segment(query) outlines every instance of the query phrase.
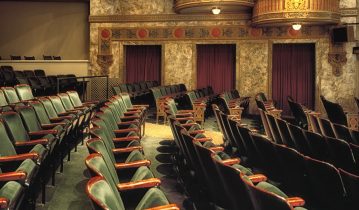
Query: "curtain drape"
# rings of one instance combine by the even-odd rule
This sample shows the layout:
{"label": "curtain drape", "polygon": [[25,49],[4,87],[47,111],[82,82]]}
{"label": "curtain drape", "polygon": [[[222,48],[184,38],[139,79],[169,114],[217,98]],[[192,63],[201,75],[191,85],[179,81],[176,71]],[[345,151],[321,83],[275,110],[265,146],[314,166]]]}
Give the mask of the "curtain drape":
{"label": "curtain drape", "polygon": [[134,83],[142,81],[156,81],[161,82],[161,46],[157,45],[127,45],[126,48],[126,83]]}
{"label": "curtain drape", "polygon": [[272,97],[274,101],[276,101],[278,108],[283,110],[283,115],[288,115],[290,112],[289,106],[287,100],[287,96],[291,96],[297,102],[311,109],[314,109],[315,81],[315,44],[274,44],[273,47],[272,72]]}
{"label": "curtain drape", "polygon": [[235,69],[236,49],[235,45],[224,45],[217,44],[213,45],[197,45],[197,88],[203,88],[211,85],[215,93],[221,93],[230,90],[234,88],[235,78]]}

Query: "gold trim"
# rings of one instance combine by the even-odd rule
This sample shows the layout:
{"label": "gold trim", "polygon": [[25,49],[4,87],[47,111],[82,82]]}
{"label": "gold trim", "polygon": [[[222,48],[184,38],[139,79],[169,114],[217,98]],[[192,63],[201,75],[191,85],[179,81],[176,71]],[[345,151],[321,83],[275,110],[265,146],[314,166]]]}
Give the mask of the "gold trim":
{"label": "gold trim", "polygon": [[190,21],[230,21],[251,20],[251,14],[227,14],[213,15],[193,14],[189,15],[171,14],[162,14],[158,15],[95,15],[89,16],[89,23],[117,23],[140,22],[168,22],[173,21],[177,22]]}
{"label": "gold trim", "polygon": [[344,8],[340,9],[341,18],[342,17],[357,17],[358,15],[358,8]]}
{"label": "gold trim", "polygon": [[214,0],[204,0],[206,1],[200,0],[177,0],[176,2],[175,0],[174,10],[179,13],[183,10],[196,8],[205,7],[218,6],[225,7],[223,6],[230,7],[239,7],[243,9],[245,11],[246,7],[248,9],[254,7],[254,2],[250,0],[220,0],[222,1]]}

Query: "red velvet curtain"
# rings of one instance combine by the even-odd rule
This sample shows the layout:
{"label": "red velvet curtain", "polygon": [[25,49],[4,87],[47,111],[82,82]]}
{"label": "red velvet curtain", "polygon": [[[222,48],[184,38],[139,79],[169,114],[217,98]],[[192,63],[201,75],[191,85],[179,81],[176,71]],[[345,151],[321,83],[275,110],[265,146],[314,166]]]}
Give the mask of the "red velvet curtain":
{"label": "red velvet curtain", "polygon": [[161,78],[161,46],[155,45],[127,45],[126,48],[126,83],[134,83],[142,81],[158,81],[160,84]]}
{"label": "red velvet curtain", "polygon": [[310,109],[314,109],[315,81],[315,44],[273,44],[272,81],[272,99],[277,102],[277,107],[283,110],[283,114],[287,115],[291,112],[287,101],[287,96],[291,96],[297,102],[304,105]]}
{"label": "red velvet curtain", "polygon": [[236,49],[235,45],[225,45],[215,44],[213,45],[197,45],[197,88],[201,88],[209,86],[213,86],[212,87],[215,93],[221,93],[230,90],[234,88],[235,76],[235,63]]}

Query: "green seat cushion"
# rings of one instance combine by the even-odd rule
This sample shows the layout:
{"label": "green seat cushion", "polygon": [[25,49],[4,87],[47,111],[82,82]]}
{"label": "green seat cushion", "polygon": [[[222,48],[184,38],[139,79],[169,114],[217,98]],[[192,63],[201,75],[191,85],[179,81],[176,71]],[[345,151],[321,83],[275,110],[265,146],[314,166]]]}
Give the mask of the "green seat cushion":
{"label": "green seat cushion", "polygon": [[195,124],[191,126],[188,130],[189,132],[197,130],[200,130],[201,128],[199,124]]}
{"label": "green seat cushion", "polygon": [[134,151],[132,151],[127,158],[126,157],[125,163],[136,161],[143,160],[146,158],[144,156],[140,151],[136,150]]}
{"label": "green seat cushion", "polygon": [[28,159],[25,159],[17,169],[16,171],[21,171],[26,172],[27,176],[26,177],[25,184],[29,184],[34,176],[36,176],[37,170],[37,166],[32,160]]}
{"label": "green seat cushion", "polygon": [[130,142],[127,146],[127,147],[140,146],[141,146],[140,142],[136,140],[134,140]]}
{"label": "green seat cushion", "polygon": [[138,168],[135,173],[131,179],[131,182],[147,179],[151,178],[155,178],[154,177],[152,173],[149,168],[145,166],[142,166]]}
{"label": "green seat cushion", "polygon": [[252,170],[243,166],[238,164],[235,164],[231,166],[237,169],[247,176],[253,175]]}
{"label": "green seat cushion", "polygon": [[45,159],[48,153],[48,150],[42,145],[38,144],[37,146],[36,144],[30,152],[31,153],[35,153],[39,154],[40,157],[39,158],[37,161],[37,162],[39,165],[42,161],[43,160]]}
{"label": "green seat cushion", "polygon": [[285,193],[275,186],[267,182],[261,182],[256,185],[256,186],[261,189],[271,192],[279,196],[284,198],[288,198],[288,197]]}
{"label": "green seat cushion", "polygon": [[135,210],[140,210],[164,205],[168,205],[169,203],[166,197],[162,191],[157,188],[152,188],[148,190],[139,203],[136,207]]}
{"label": "green seat cushion", "polygon": [[24,188],[17,182],[13,181],[8,181],[0,190],[0,197],[3,197],[9,200],[9,205],[10,209],[13,209],[16,205],[16,204],[20,199],[22,196]]}
{"label": "green seat cushion", "polygon": [[206,136],[204,134],[200,133],[197,134],[193,137],[196,138],[206,138]]}
{"label": "green seat cushion", "polygon": [[206,141],[202,143],[203,148],[204,147],[207,148],[215,147],[216,145],[211,141]]}

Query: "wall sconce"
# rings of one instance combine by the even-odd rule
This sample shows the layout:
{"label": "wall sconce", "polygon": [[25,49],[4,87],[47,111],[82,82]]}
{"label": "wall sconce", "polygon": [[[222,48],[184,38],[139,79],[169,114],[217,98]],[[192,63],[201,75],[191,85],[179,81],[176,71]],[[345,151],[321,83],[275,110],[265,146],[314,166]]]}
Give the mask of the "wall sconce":
{"label": "wall sconce", "polygon": [[292,26],[293,29],[297,31],[301,29],[302,25],[299,23],[294,23]]}
{"label": "wall sconce", "polygon": [[216,15],[220,14],[221,10],[219,7],[214,7],[212,8],[212,12],[215,16]]}

